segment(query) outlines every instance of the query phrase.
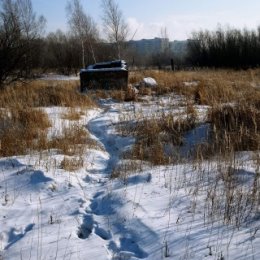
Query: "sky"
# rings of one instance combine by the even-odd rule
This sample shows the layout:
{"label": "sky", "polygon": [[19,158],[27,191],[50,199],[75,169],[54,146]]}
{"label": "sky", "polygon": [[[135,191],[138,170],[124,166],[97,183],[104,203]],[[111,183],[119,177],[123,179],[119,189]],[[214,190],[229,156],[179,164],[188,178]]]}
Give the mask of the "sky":
{"label": "sky", "polygon": [[[119,5],[120,9],[123,13],[124,17],[130,28],[129,39],[139,40],[140,39],[149,39],[161,36],[161,29],[166,27],[168,36],[172,40],[184,40],[190,37],[192,32],[202,29],[214,30],[220,25],[224,27],[256,29],[260,22],[260,0],[115,0]],[[68,0],[32,0],[33,8],[38,15],[43,15],[47,20],[46,33],[56,31],[58,28],[64,31],[68,30],[66,14],[66,7]],[[84,11],[93,18],[100,28],[102,35],[102,15],[101,0],[81,0]]]}

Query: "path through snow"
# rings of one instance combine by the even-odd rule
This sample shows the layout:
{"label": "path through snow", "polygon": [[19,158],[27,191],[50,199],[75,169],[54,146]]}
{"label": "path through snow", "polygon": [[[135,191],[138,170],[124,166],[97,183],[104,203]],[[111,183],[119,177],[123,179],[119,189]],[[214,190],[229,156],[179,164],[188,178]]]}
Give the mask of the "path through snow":
{"label": "path through snow", "polygon": [[[238,259],[245,260],[260,259],[260,243],[259,218],[243,225],[238,230],[235,226],[223,224],[222,217],[217,215],[211,219],[206,216],[207,210],[208,186],[218,174],[216,164],[212,162],[198,165],[187,163],[175,165],[147,167],[145,163],[143,168],[137,169],[124,179],[111,179],[110,176],[116,166],[122,162],[121,156],[134,142],[133,138],[119,136],[115,130],[121,114],[128,113],[131,121],[133,110],[132,104],[116,103],[108,99],[102,103],[102,110],[96,110],[89,114],[88,123],[80,122],[86,125],[92,136],[104,149],[89,149],[86,153],[86,166],[76,172],[68,172],[58,166],[65,156],[56,153],[45,155],[31,155],[0,159],[0,258],[16,260],[27,259],[35,260],[55,259],[70,260],[79,259],[116,260],[135,260],[139,259],[156,260],[166,259],[199,260],[203,259],[212,260],[224,259],[229,260]],[[167,102],[175,107],[168,110],[176,109],[176,114],[180,111],[176,98],[171,99],[167,96],[155,105],[137,103],[135,111],[142,107],[144,117],[152,115],[151,111],[158,114],[167,110]],[[248,153],[240,159],[241,171],[236,172],[243,177],[245,184],[255,176],[256,169],[252,154]],[[197,134],[190,132],[187,136],[187,145],[192,145],[192,136],[204,136],[205,124]],[[59,119],[62,111],[49,108],[48,113],[52,118]],[[215,197],[221,198],[223,188],[220,183]]]}
{"label": "path through snow", "polygon": [[147,257],[148,255],[143,248],[139,245],[140,235],[136,229],[138,227],[142,230],[146,229],[150,234],[154,233],[138,219],[132,219],[120,212],[125,203],[125,198],[121,197],[122,194],[115,191],[109,190],[109,186],[113,185],[112,181],[109,179],[112,172],[115,168],[120,159],[120,156],[125,149],[133,144],[133,139],[129,138],[121,137],[114,132],[111,128],[118,120],[120,113],[119,108],[115,108],[112,104],[104,103],[103,106],[103,112],[93,119],[88,124],[88,128],[96,140],[101,143],[108,155],[103,161],[104,167],[100,169],[95,169],[95,167],[89,171],[89,176],[88,180],[96,180],[98,175],[98,182],[96,182],[96,190],[91,199],[89,205],[86,209],[86,214],[83,219],[83,222],[79,229],[79,238],[87,239],[92,232],[104,240],[105,246],[107,248],[109,259],[142,259]]}

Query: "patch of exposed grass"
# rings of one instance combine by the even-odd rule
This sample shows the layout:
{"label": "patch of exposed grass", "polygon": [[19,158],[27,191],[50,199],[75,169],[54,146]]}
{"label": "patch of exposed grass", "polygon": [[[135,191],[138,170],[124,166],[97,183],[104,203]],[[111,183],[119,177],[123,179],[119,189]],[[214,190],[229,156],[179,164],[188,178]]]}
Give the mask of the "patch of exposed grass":
{"label": "patch of exposed grass", "polygon": [[129,101],[135,101],[137,100],[137,96],[134,90],[130,87],[126,88],[128,89],[122,89],[104,90],[98,89],[94,91],[89,91],[89,93],[93,98],[98,99],[106,99],[111,98],[115,100],[120,102]]}
{"label": "patch of exposed grass", "polygon": [[92,107],[96,105],[90,96],[81,94],[78,89],[78,83],[69,82],[63,81],[34,81],[24,84],[17,84],[12,86],[8,86],[5,88],[0,90],[0,107],[4,108],[19,107],[45,107],[52,106],[81,107]]}
{"label": "patch of exposed grass", "polygon": [[84,163],[84,162],[83,158],[79,157],[80,158],[74,158],[64,157],[64,158],[61,162],[61,163],[60,167],[65,170],[70,172],[78,170],[83,167]]}
{"label": "patch of exposed grass", "polygon": [[8,156],[25,154],[32,150],[37,151],[41,151],[54,148],[59,150],[65,154],[82,154],[86,145],[94,146],[94,142],[88,137],[83,127],[73,126],[68,129],[64,129],[62,137],[54,137],[50,140],[47,136],[47,130],[51,125],[46,113],[39,109],[39,107],[44,107],[59,106],[70,107],[69,113],[64,114],[64,119],[78,121],[81,116],[80,108],[91,108],[96,106],[92,98],[86,95],[82,95],[78,90],[78,82],[54,81],[36,81],[24,83],[17,83],[6,87],[0,90],[0,141],[1,145],[0,150],[0,156]]}
{"label": "patch of exposed grass", "polygon": [[78,110],[80,109],[70,108],[67,112],[62,115],[62,119],[64,119],[72,121],[76,121],[80,120],[81,117],[84,113],[81,111]]}
{"label": "patch of exposed grass", "polygon": [[53,136],[49,142],[48,147],[50,149],[58,149],[58,151],[62,154],[70,156],[77,155],[78,155],[82,156],[85,152],[86,148],[99,148],[97,142],[91,138],[90,137],[87,131],[83,126],[78,123],[74,123],[76,124],[69,125],[68,127],[64,127],[62,131],[62,134],[58,136]]}
{"label": "patch of exposed grass", "polygon": [[[130,72],[129,81],[133,84],[140,82],[145,77],[152,77],[157,81],[158,86],[150,90],[154,92],[152,93],[159,95],[174,92],[185,96],[190,99],[194,99],[198,104],[209,105],[213,105],[236,101],[241,99],[246,100],[250,100],[253,96],[258,96],[258,104],[260,103],[259,99],[260,91],[260,72],[259,69],[244,71],[224,70],[211,70],[189,71],[179,71],[175,72],[169,71],[161,71],[151,70]],[[148,91],[143,91],[141,90],[139,94],[147,94]]]}
{"label": "patch of exposed grass", "polygon": [[62,135],[53,137],[50,141],[49,143],[49,147],[54,149],[58,149],[59,150],[61,154],[73,156],[71,155],[81,155],[84,153],[87,143],[88,134],[84,128],[78,124],[73,124],[63,129]]}
{"label": "patch of exposed grass", "polygon": [[218,151],[224,153],[225,151],[229,151],[258,150],[260,147],[260,110],[254,107],[249,104],[239,104],[235,105],[227,105],[219,107],[212,108],[209,115],[212,126],[212,132],[211,136],[214,148]]}
{"label": "patch of exposed grass", "polygon": [[32,149],[38,150],[46,147],[47,141],[47,128],[51,126],[50,122],[46,113],[41,110],[37,109],[28,108],[24,109],[16,109],[12,108],[10,111],[6,110],[2,110],[0,114],[0,141],[1,143],[0,156],[7,156],[25,154],[28,150]]}
{"label": "patch of exposed grass", "polygon": [[142,120],[138,121],[134,127],[130,128],[128,126],[128,133],[132,128],[132,133],[129,133],[136,137],[136,142],[133,147],[130,158],[137,160],[145,160],[150,162],[155,165],[166,164],[176,161],[176,158],[174,158],[166,152],[165,147],[167,145],[177,146],[181,146],[183,143],[184,134],[188,131],[192,129],[196,126],[196,118],[195,114],[191,114],[184,118],[176,118],[171,113],[160,118],[155,118]]}

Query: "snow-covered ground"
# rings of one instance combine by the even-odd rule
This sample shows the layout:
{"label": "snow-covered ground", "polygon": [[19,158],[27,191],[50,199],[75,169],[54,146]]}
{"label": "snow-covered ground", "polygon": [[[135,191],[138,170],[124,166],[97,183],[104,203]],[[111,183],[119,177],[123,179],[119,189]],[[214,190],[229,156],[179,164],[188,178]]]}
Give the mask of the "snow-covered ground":
{"label": "snow-covered ground", "polygon": [[[215,161],[196,163],[185,162],[181,164],[153,167],[147,163],[139,163],[140,167],[132,172],[126,172],[125,178],[111,179],[110,175],[117,166],[125,162],[121,157],[122,152],[127,151],[135,141],[133,137],[121,137],[116,130],[116,124],[121,120],[127,120],[170,112],[182,115],[184,109],[178,106],[183,100],[178,96],[171,96],[140,103],[118,103],[108,100],[102,102],[102,109],[90,110],[79,122],[86,126],[91,135],[104,148],[90,149],[86,152],[84,168],[75,172],[69,172],[61,169],[60,163],[65,156],[52,152],[0,159],[0,259],[29,259],[33,260],[54,259],[95,259],[99,260],[116,259],[132,260],[137,259],[191,259],[195,260],[208,259],[216,260],[237,259],[260,259],[260,217],[256,218],[239,225],[225,223],[221,214],[221,201],[215,200],[219,203],[211,217],[207,202],[210,196],[208,187],[216,182],[218,186],[213,195],[222,200],[223,184],[217,180],[220,164]],[[235,159],[238,178],[244,190],[252,182],[257,171],[255,153],[245,152]],[[62,126],[68,124],[61,116],[63,108],[48,108],[46,110],[54,124],[50,132],[59,131]],[[207,125],[201,125],[198,130],[188,133],[186,137],[186,147],[194,143],[194,138],[203,139]],[[199,119],[203,121],[207,107],[198,107]]]}
{"label": "snow-covered ground", "polygon": [[51,74],[45,74],[40,77],[39,80],[43,80],[56,81],[72,81],[79,80],[79,76],[71,75],[69,76],[57,74],[49,73]]}

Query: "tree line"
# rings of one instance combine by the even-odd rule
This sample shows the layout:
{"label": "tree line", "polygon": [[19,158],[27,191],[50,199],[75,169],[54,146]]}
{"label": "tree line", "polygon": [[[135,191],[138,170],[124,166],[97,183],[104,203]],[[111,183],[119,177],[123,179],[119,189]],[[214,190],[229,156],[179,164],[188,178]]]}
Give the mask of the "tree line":
{"label": "tree line", "polygon": [[[97,25],[92,17],[84,11],[81,0],[69,0],[66,7],[68,28],[66,32],[59,30],[45,34],[46,20],[43,16],[38,16],[33,9],[31,0],[0,0],[0,87],[16,79],[32,77],[37,73],[52,71],[68,75],[74,73],[90,64],[102,61],[125,58],[130,65],[145,66],[155,66],[160,68],[166,65],[177,65],[188,66],[246,68],[259,66],[260,56],[260,27],[256,30],[239,30],[230,28],[224,29],[220,27],[215,31],[204,31],[194,32],[187,45],[187,55],[180,60],[171,51],[166,41],[162,49],[145,56],[128,47],[126,42],[129,38],[129,29],[125,21],[124,16],[116,0],[101,0],[103,27],[106,39],[102,39]],[[161,39],[168,39],[167,31],[164,27],[161,32]]]}
{"label": "tree line", "polygon": [[191,63],[193,66],[221,68],[227,68],[244,69],[256,67],[260,66],[260,27],[255,30],[242,29],[242,30],[230,28],[224,29],[220,27],[214,31],[204,31],[194,32],[191,39],[188,42],[188,46],[187,63]]}
{"label": "tree line", "polygon": [[80,68],[97,61],[109,59],[117,59],[121,58],[123,45],[126,39],[128,32],[128,28],[118,4],[113,0],[101,0],[101,4],[103,9],[103,19],[107,40],[101,39],[97,25],[91,16],[85,13],[80,0],[70,0],[67,4],[66,9],[68,20],[68,31],[64,32],[60,30],[50,33],[44,37],[44,32],[47,20],[42,16],[39,16],[34,12],[31,0],[0,0],[0,86],[11,81],[21,78],[32,77],[37,70],[45,71],[52,70],[56,70],[60,73],[69,74],[76,72]]}

